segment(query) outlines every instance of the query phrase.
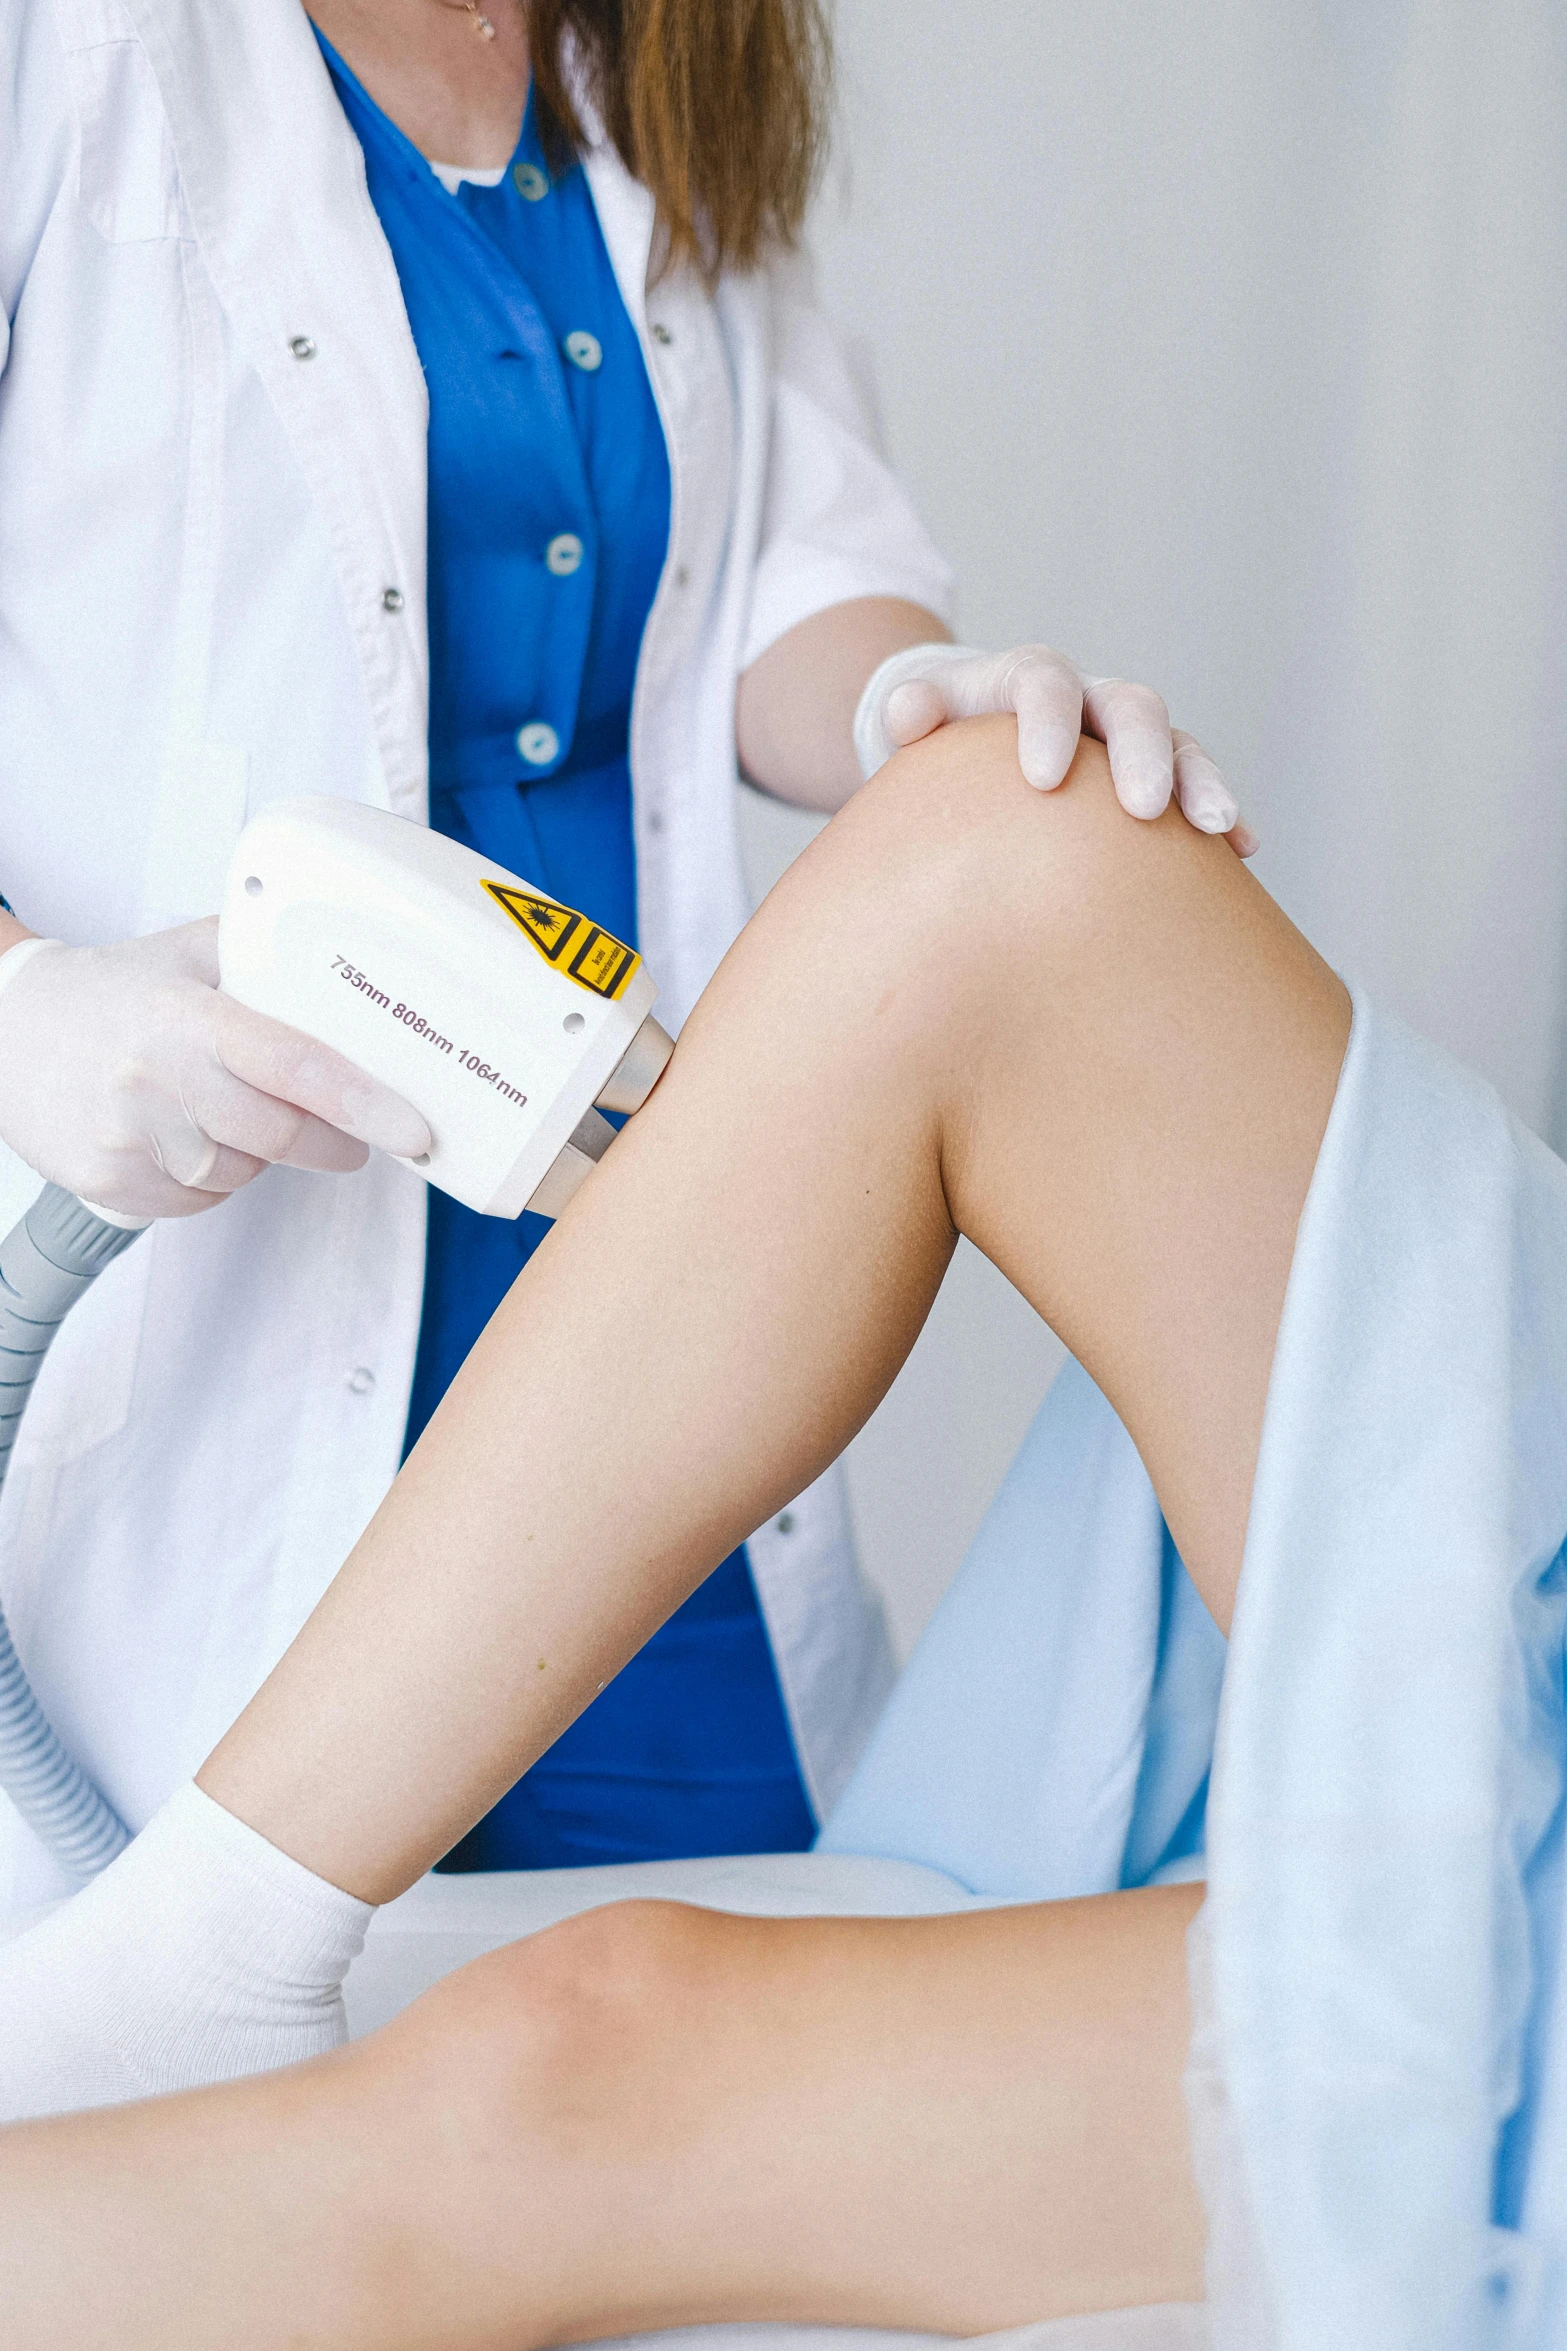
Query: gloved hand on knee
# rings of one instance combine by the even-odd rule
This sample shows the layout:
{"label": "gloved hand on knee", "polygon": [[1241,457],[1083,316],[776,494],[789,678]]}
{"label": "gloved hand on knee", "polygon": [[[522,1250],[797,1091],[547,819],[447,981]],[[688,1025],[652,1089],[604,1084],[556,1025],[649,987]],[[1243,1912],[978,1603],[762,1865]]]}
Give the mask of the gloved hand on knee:
{"label": "gloved hand on knee", "polygon": [[108,947],[73,947],[29,937],[0,954],[0,1138],[40,1174],[115,1215],[138,1219],[183,1216],[215,1204],[274,1162],[334,1173],[358,1168],[372,1146],[413,1159],[431,1146],[427,1125],[405,1100],[328,1048],[239,1004],[220,992],[216,917]]}
{"label": "gloved hand on knee", "polygon": [[862,772],[868,779],[893,753],[957,719],[1010,711],[1017,715],[1019,760],[1027,782],[1045,792],[1063,782],[1083,733],[1106,742],[1117,795],[1129,813],[1144,820],[1160,815],[1173,797],[1197,830],[1228,836],[1238,855],[1249,856],[1258,846],[1214,763],[1189,733],[1172,728],[1165,704],[1151,689],[1119,679],[1085,676],[1067,656],[1037,644],[993,654],[942,642],[901,650],[880,665],[864,689],[855,718],[854,741]]}

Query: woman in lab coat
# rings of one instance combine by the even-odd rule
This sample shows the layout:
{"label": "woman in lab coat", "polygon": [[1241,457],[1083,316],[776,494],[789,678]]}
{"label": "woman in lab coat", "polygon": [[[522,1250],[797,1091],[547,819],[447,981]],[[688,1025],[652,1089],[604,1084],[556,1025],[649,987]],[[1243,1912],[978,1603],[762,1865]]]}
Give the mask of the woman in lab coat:
{"label": "woman in lab coat", "polygon": [[[217,997],[210,917],[246,813],[298,792],[340,792],[450,831],[640,945],[677,1027],[745,917],[733,776],[810,807],[836,807],[860,781],[851,720],[868,755],[965,710],[1017,705],[1034,781],[1062,774],[1082,715],[1081,681],[1053,655],[944,659],[949,576],[870,439],[837,351],[788,252],[822,129],[822,35],[810,0],[765,0],[727,53],[695,5],[649,13],[505,0],[137,0],[19,0],[0,39],[10,140],[0,161],[0,269],[9,342],[0,389],[0,697],[5,737],[0,859],[0,1135],[23,1163],[114,1209],[164,1220],[110,1272],[66,1332],[31,1405],[3,1506],[4,1604],[45,1709],[123,1817],[139,1827],[221,1732],[305,1619],[543,1228],[492,1226],[426,1190],[406,1165],[423,1136],[407,1107]],[[772,1510],[518,1789],[464,1841],[461,1865],[504,1867],[803,1845],[846,1777],[890,1681],[881,1617],[853,1562],[838,1471]],[[1234,803],[1148,694],[1104,684],[1089,699],[1129,806],[1154,814],[1178,779],[1193,821],[1228,830]],[[65,1887],[9,1807],[0,1818],[0,1914]]]}

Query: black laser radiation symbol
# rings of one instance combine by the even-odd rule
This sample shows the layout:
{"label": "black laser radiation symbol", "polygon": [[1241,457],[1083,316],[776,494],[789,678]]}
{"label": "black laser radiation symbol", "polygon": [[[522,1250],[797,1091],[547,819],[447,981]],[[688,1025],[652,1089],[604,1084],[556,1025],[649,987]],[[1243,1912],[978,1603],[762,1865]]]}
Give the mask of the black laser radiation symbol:
{"label": "black laser radiation symbol", "polygon": [[635,952],[578,912],[533,892],[486,879],[481,885],[546,961],[578,985],[608,1001],[619,999],[641,961]]}

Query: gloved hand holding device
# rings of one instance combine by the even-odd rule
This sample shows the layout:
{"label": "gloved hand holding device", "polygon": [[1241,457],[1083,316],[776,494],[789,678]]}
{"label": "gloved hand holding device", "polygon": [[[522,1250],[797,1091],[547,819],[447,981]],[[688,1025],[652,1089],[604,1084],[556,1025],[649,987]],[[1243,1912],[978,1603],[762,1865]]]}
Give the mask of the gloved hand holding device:
{"label": "gloved hand holding device", "polygon": [[[651,1011],[657,988],[635,950],[463,845],[386,811],[329,799],[273,803],[236,843],[221,918],[108,949],[73,949],[32,936],[0,899],[0,1134],[51,1179],[0,1247],[0,1350],[12,1363],[0,1436],[1,1485],[32,1385],[64,1316],[152,1216],[189,1214],[248,1181],[269,1160],[328,1172],[361,1166],[373,1141],[471,1208],[497,1217],[560,1213],[615,1139],[601,1108],[631,1115],[657,1085],[674,1047]],[[47,1721],[0,1611],[0,1788],[73,1877],[89,1880],[125,1850],[131,1831]],[[336,1973],[328,1972],[325,2013],[308,1997],[295,2016],[308,2048],[331,2045]],[[363,1930],[359,1904],[349,1905],[349,1942]],[[332,1971],[352,1954],[334,1935]]]}
{"label": "gloved hand holding device", "polygon": [[1086,676],[1068,657],[1044,645],[1026,645],[996,654],[941,641],[904,649],[880,664],[863,691],[854,724],[855,747],[866,779],[899,749],[958,719],[1011,710],[1018,718],[1020,764],[1027,782],[1045,792],[1058,786],[1069,770],[1081,733],[1106,742],[1118,797],[1129,813],[1144,820],[1159,816],[1173,797],[1196,829],[1227,836],[1238,854],[1249,857],[1258,845],[1214,763],[1188,733],[1172,728],[1165,703],[1152,689],[1115,678]]}
{"label": "gloved hand holding device", "polygon": [[404,1099],[333,1050],[220,994],[216,917],[179,928],[105,947],[70,947],[26,934],[0,953],[0,1138],[42,1175],[117,1216],[143,1220],[189,1215],[217,1204],[272,1163],[342,1173],[364,1165],[370,1146],[413,1159],[431,1147],[427,1123]]}

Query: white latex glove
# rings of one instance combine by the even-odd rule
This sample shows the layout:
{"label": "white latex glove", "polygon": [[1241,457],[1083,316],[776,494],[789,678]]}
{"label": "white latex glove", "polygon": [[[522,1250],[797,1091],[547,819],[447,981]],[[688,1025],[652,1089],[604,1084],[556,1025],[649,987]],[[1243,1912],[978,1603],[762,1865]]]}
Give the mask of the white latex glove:
{"label": "white latex glove", "polygon": [[953,720],[1006,711],[1017,714],[1019,761],[1027,782],[1044,792],[1056,788],[1069,770],[1081,733],[1106,743],[1117,795],[1129,814],[1141,818],[1158,817],[1174,797],[1192,825],[1205,832],[1227,835],[1238,854],[1249,857],[1258,845],[1214,763],[1189,734],[1172,728],[1165,703],[1152,689],[1113,678],[1086,677],[1068,657],[1047,647],[1030,645],[995,654],[942,642],[902,650],[880,665],[864,689],[854,723],[855,748],[867,779],[894,752]]}
{"label": "white latex glove", "polygon": [[431,1147],[427,1123],[408,1103],[332,1050],[220,993],[216,917],[110,947],[74,948],[29,938],[0,955],[0,1137],[41,1175],[118,1214],[139,1219],[185,1216],[213,1206],[274,1162],[321,1171],[352,1171],[365,1163],[370,1145],[413,1159]]}

